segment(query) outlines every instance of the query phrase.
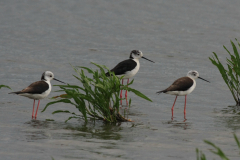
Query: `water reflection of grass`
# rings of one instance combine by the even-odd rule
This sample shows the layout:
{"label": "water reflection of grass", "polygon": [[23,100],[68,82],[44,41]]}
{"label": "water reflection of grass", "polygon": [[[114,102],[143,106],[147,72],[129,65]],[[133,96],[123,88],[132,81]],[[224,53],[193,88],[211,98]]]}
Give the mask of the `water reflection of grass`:
{"label": "water reflection of grass", "polygon": [[235,130],[239,130],[240,128],[240,106],[229,106],[226,108],[222,108],[224,109],[220,110],[221,115],[217,117],[221,120],[220,126],[221,125],[225,124],[226,127],[231,129],[235,131]]}
{"label": "water reflection of grass", "polygon": [[[48,121],[32,120],[25,123],[27,129],[24,131],[26,136],[28,140],[32,141],[51,138],[51,139],[62,140],[79,140],[83,139],[87,141],[99,142],[99,141],[103,140],[109,143],[115,142],[110,140],[132,141],[134,139],[134,135],[126,133],[136,133],[137,131],[145,133],[147,129],[147,131],[154,130],[151,126],[144,124],[140,122],[130,123],[117,123],[113,124],[109,123],[99,120],[93,120],[93,119],[86,122],[79,120],[76,122],[69,123],[53,121]],[[137,136],[141,136],[145,137],[145,134]]]}
{"label": "water reflection of grass", "polygon": [[123,127],[121,127],[121,123],[112,124],[101,122],[103,121],[96,121],[90,120],[88,123],[82,122],[76,124],[72,123],[71,124],[62,122],[49,121],[31,120],[31,121],[24,123],[34,129],[32,130],[27,130],[26,133],[27,139],[31,140],[46,139],[47,139],[45,132],[50,132],[56,130],[60,131],[56,134],[54,134],[54,137],[59,137],[63,138],[64,136],[67,140],[68,138],[75,139],[79,139],[79,137],[90,139],[94,138],[106,140],[118,140],[122,138],[121,134],[117,133],[123,130]]}
{"label": "water reflection of grass", "polygon": [[80,136],[90,139],[94,138],[106,140],[119,140],[123,137],[117,132],[120,132],[123,128],[121,127],[121,123],[116,123],[115,125],[107,123],[99,122],[100,121],[96,122],[92,121],[93,122],[85,123],[83,124],[78,126],[74,125],[69,125],[64,128],[64,129],[78,131],[78,132],[73,135],[76,136]]}
{"label": "water reflection of grass", "polygon": [[222,113],[236,114],[240,115],[240,106],[228,106],[228,108],[224,108],[222,111]]}

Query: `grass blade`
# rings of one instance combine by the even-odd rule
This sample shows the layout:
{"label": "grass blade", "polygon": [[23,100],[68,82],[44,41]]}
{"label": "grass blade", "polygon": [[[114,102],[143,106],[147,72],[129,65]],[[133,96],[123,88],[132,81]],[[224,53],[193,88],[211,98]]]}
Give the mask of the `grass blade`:
{"label": "grass blade", "polygon": [[50,102],[47,104],[41,112],[44,112],[47,108],[49,106],[56,103],[62,103],[60,102],[66,103],[70,103],[68,104],[76,105],[73,103],[68,99],[61,99],[61,100]]}
{"label": "grass blade", "polygon": [[4,87],[5,88],[11,89],[9,86],[5,85],[0,85],[0,89]]}
{"label": "grass blade", "polygon": [[216,149],[218,151],[212,151],[211,149],[211,152],[217,155],[223,159],[224,160],[229,160],[226,156],[221,149],[211,142],[206,140],[204,140],[204,142],[210,145]]}
{"label": "grass blade", "polygon": [[236,135],[237,134],[234,134],[234,138],[238,146],[238,147],[240,151],[240,143]]}

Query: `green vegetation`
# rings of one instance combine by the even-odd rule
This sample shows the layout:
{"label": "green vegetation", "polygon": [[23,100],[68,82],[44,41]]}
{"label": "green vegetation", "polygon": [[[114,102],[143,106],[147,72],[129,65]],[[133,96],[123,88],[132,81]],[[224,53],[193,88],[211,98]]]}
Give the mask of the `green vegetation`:
{"label": "green vegetation", "polygon": [[[213,147],[215,150],[210,150],[211,152],[217,155],[223,160],[230,160],[219,147],[218,147],[213,143],[209,141],[205,140],[204,141],[204,142]],[[197,147],[196,152],[197,156],[197,160],[207,160],[205,154],[200,151],[199,150]],[[240,143],[236,135],[237,134],[234,134],[234,138],[236,142],[239,149],[240,152]]]}
{"label": "green vegetation", "polygon": [[[226,58],[227,63],[227,67],[225,68],[219,60],[217,55],[214,51],[213,54],[215,55],[211,58],[210,56],[209,58],[214,65],[218,68],[224,80],[232,94],[233,97],[236,102],[236,105],[240,106],[240,97],[239,99],[240,91],[240,86],[239,82],[240,74],[240,60],[238,51],[236,46],[231,40],[231,44],[234,52],[232,55],[230,52],[225,46],[223,46],[230,56],[230,58]],[[236,39],[238,46],[239,47],[240,47],[240,43]]]}
{"label": "green vegetation", "polygon": [[[130,87],[129,86],[133,83],[133,79],[128,85],[122,85],[120,82],[123,77],[119,78],[105,66],[94,63],[92,63],[100,69],[98,70],[93,70],[89,68],[80,66],[74,67],[73,68],[78,75],[72,75],[81,82],[82,86],[74,85],[57,85],[62,89],[58,91],[63,91],[67,93],[56,97],[54,97],[55,101],[48,103],[45,107],[42,112],[44,112],[48,106],[52,105],[56,103],[67,103],[72,105],[76,107],[81,113],[80,115],[71,112],[67,110],[58,110],[53,112],[53,114],[58,113],[68,113],[73,114],[65,121],[67,121],[73,118],[81,118],[86,121],[90,118],[99,119],[103,120],[107,122],[132,121],[122,116],[119,112],[119,102],[120,100],[119,95],[121,89],[126,90],[132,92],[138,96],[149,101],[152,101],[140,92]],[[105,68],[112,76],[106,78],[105,72]],[[92,78],[88,77],[85,73],[86,72],[94,77]]]}
{"label": "green vegetation", "polygon": [[0,89],[4,87],[10,89],[12,89],[8,86],[4,85],[0,85]]}

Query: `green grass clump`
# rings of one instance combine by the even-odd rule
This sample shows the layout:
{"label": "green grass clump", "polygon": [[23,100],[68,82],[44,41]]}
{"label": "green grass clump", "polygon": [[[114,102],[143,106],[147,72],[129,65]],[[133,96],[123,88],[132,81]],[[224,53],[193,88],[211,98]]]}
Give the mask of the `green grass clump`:
{"label": "green grass clump", "polygon": [[[240,60],[238,51],[236,46],[231,40],[231,44],[234,52],[233,54],[224,46],[223,46],[225,50],[229,53],[230,57],[231,58],[226,58],[227,66],[227,68],[225,68],[219,60],[219,59],[216,53],[214,52],[213,51],[214,56],[211,58],[210,56],[209,58],[213,64],[217,67],[223,78],[229,89],[230,90],[235,101],[238,106],[240,105],[240,97],[239,99],[240,91],[240,86],[239,82],[240,74]],[[236,39],[238,46],[239,47],[240,47],[240,43]]]}
{"label": "green grass clump", "polygon": [[[205,143],[213,147],[215,150],[209,150],[216,155],[217,155],[223,160],[230,160],[219,147],[218,147],[213,143],[209,141],[205,140],[204,141]],[[200,151],[199,150],[197,147],[196,152],[197,156],[197,160],[207,160],[205,154]],[[240,152],[240,144],[239,140],[236,135],[237,134],[234,134],[234,138],[236,142],[239,149]]]}
{"label": "green grass clump", "polygon": [[[130,87],[129,86],[133,83],[133,79],[128,85],[122,85],[120,82],[123,77],[119,78],[105,66],[94,63],[91,63],[98,67],[99,70],[95,70],[85,67],[81,66],[73,67],[77,75],[73,75],[76,79],[80,81],[81,86],[75,85],[58,85],[61,90],[65,92],[65,94],[55,97],[57,100],[48,103],[45,107],[42,112],[46,110],[47,107],[56,103],[67,103],[72,105],[76,107],[81,113],[80,115],[75,113],[71,113],[70,111],[66,110],[58,110],[53,112],[53,114],[58,113],[69,113],[73,115],[66,120],[67,121],[73,118],[82,118],[87,122],[88,118],[101,119],[108,122],[130,121],[122,116],[119,112],[119,101],[121,100],[119,97],[120,89],[127,90],[134,93],[138,96],[149,101],[151,101],[149,98],[140,92]],[[105,69],[111,74],[110,78],[105,75]],[[84,73],[86,72],[92,76],[92,79]]]}

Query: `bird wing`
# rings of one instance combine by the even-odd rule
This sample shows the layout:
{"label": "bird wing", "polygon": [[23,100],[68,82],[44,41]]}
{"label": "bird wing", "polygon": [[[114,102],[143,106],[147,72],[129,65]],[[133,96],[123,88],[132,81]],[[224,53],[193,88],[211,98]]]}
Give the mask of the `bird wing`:
{"label": "bird wing", "polygon": [[181,78],[180,78],[175,81],[174,82],[173,84],[166,89],[162,91],[164,93],[170,91],[185,91],[189,89],[193,84],[194,83],[192,79],[188,77],[183,77]]}
{"label": "bird wing", "polygon": [[[132,70],[136,67],[137,63],[133,60],[131,59],[127,59],[129,60],[125,60],[117,64],[114,68],[109,71],[111,71],[115,73],[115,75],[122,75],[126,73],[127,71],[131,71]],[[106,76],[109,76],[109,74],[107,71]]]}
{"label": "bird wing", "polygon": [[13,92],[17,94],[25,93],[40,94],[44,92],[49,89],[49,87],[48,83],[47,83],[44,81],[38,81],[36,82],[35,82],[30,85],[26,88],[21,91],[17,92]]}

